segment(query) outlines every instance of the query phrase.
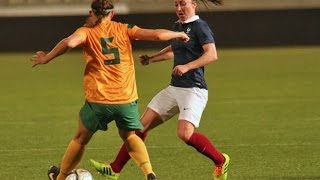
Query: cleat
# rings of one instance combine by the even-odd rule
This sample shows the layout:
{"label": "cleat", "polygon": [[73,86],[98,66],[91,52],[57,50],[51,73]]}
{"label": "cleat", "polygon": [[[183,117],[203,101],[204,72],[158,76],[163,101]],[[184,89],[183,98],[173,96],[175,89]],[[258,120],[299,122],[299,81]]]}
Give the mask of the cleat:
{"label": "cleat", "polygon": [[59,172],[60,171],[58,167],[53,165],[54,166],[50,166],[48,170],[48,176],[49,180],[56,180],[57,176],[58,176]]}
{"label": "cleat", "polygon": [[220,166],[216,166],[215,165],[214,170],[213,177],[214,175],[214,180],[226,180],[227,178],[228,171],[228,167],[230,160],[229,156],[226,154],[221,154],[224,156],[225,160],[225,162]]}
{"label": "cleat", "polygon": [[147,175],[147,180],[158,180],[158,178],[154,175],[156,174],[151,173]]}
{"label": "cleat", "polygon": [[112,168],[109,164],[101,163],[98,162],[92,159],[90,159],[91,164],[93,165],[96,170],[97,171],[103,175],[103,176],[107,177],[107,180],[118,180],[120,175],[120,173],[115,173],[112,169]]}

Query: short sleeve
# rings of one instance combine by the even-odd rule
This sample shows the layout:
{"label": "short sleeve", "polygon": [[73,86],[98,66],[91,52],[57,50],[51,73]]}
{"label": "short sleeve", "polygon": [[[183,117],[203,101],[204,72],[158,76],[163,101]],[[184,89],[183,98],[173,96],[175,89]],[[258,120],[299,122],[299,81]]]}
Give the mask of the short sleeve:
{"label": "short sleeve", "polygon": [[134,39],[135,34],[137,30],[141,29],[141,28],[135,25],[128,24],[124,24],[127,26],[127,33],[130,39]]}
{"label": "short sleeve", "polygon": [[197,24],[197,29],[196,33],[200,43],[202,45],[209,43],[215,43],[214,39],[213,34],[210,28],[206,22],[202,21]]}
{"label": "short sleeve", "polygon": [[79,28],[73,33],[79,35],[86,41],[87,37],[88,28],[86,27],[81,27]]}

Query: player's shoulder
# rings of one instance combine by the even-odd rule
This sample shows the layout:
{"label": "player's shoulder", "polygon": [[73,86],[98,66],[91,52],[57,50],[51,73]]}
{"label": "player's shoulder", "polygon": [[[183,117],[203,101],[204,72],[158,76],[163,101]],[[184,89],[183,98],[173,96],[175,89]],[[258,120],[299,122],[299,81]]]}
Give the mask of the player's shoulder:
{"label": "player's shoulder", "polygon": [[116,26],[124,28],[131,29],[138,26],[135,25],[133,24],[119,22],[115,21],[111,21],[110,24],[111,22],[113,26]]}
{"label": "player's shoulder", "polygon": [[196,19],[198,20],[194,21],[192,26],[194,26],[192,27],[198,31],[211,31],[211,29],[207,22],[201,19]]}
{"label": "player's shoulder", "polygon": [[80,26],[82,27],[77,28],[75,32],[77,34],[88,34],[86,33],[90,32],[90,28],[85,26]]}
{"label": "player's shoulder", "polygon": [[202,19],[198,18],[200,19],[195,20],[193,23],[194,25],[201,26],[208,26],[208,23]]}
{"label": "player's shoulder", "polygon": [[90,27],[88,27],[84,25],[85,26],[78,27],[77,30],[80,30],[85,31],[90,30]]}

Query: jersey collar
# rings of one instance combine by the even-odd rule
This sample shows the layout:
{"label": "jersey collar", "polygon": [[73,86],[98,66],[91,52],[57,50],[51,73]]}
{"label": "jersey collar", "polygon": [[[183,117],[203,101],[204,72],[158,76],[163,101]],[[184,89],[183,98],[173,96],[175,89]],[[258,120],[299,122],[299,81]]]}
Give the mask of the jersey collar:
{"label": "jersey collar", "polygon": [[183,21],[177,21],[183,24],[189,23],[197,20],[200,19],[198,15],[195,15],[191,17],[185,21],[181,22]]}

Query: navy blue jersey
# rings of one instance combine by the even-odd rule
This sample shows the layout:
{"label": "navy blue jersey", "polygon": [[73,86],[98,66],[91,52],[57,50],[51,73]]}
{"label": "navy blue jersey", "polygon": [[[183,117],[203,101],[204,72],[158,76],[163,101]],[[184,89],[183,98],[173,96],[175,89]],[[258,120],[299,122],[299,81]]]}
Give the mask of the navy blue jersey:
{"label": "navy blue jersey", "polygon": [[[171,41],[171,45],[174,56],[174,66],[186,64],[197,59],[203,55],[204,51],[202,47],[205,44],[210,43],[214,43],[213,33],[207,23],[201,19],[197,19],[197,20],[187,23],[182,24],[178,22],[173,25],[173,31],[184,32],[189,36],[190,40],[186,43],[182,41],[175,39]],[[204,66],[196,69],[191,70],[181,76],[175,75],[172,74],[171,83],[172,86],[189,88],[192,87],[197,87],[207,89],[207,85],[204,78]]]}

